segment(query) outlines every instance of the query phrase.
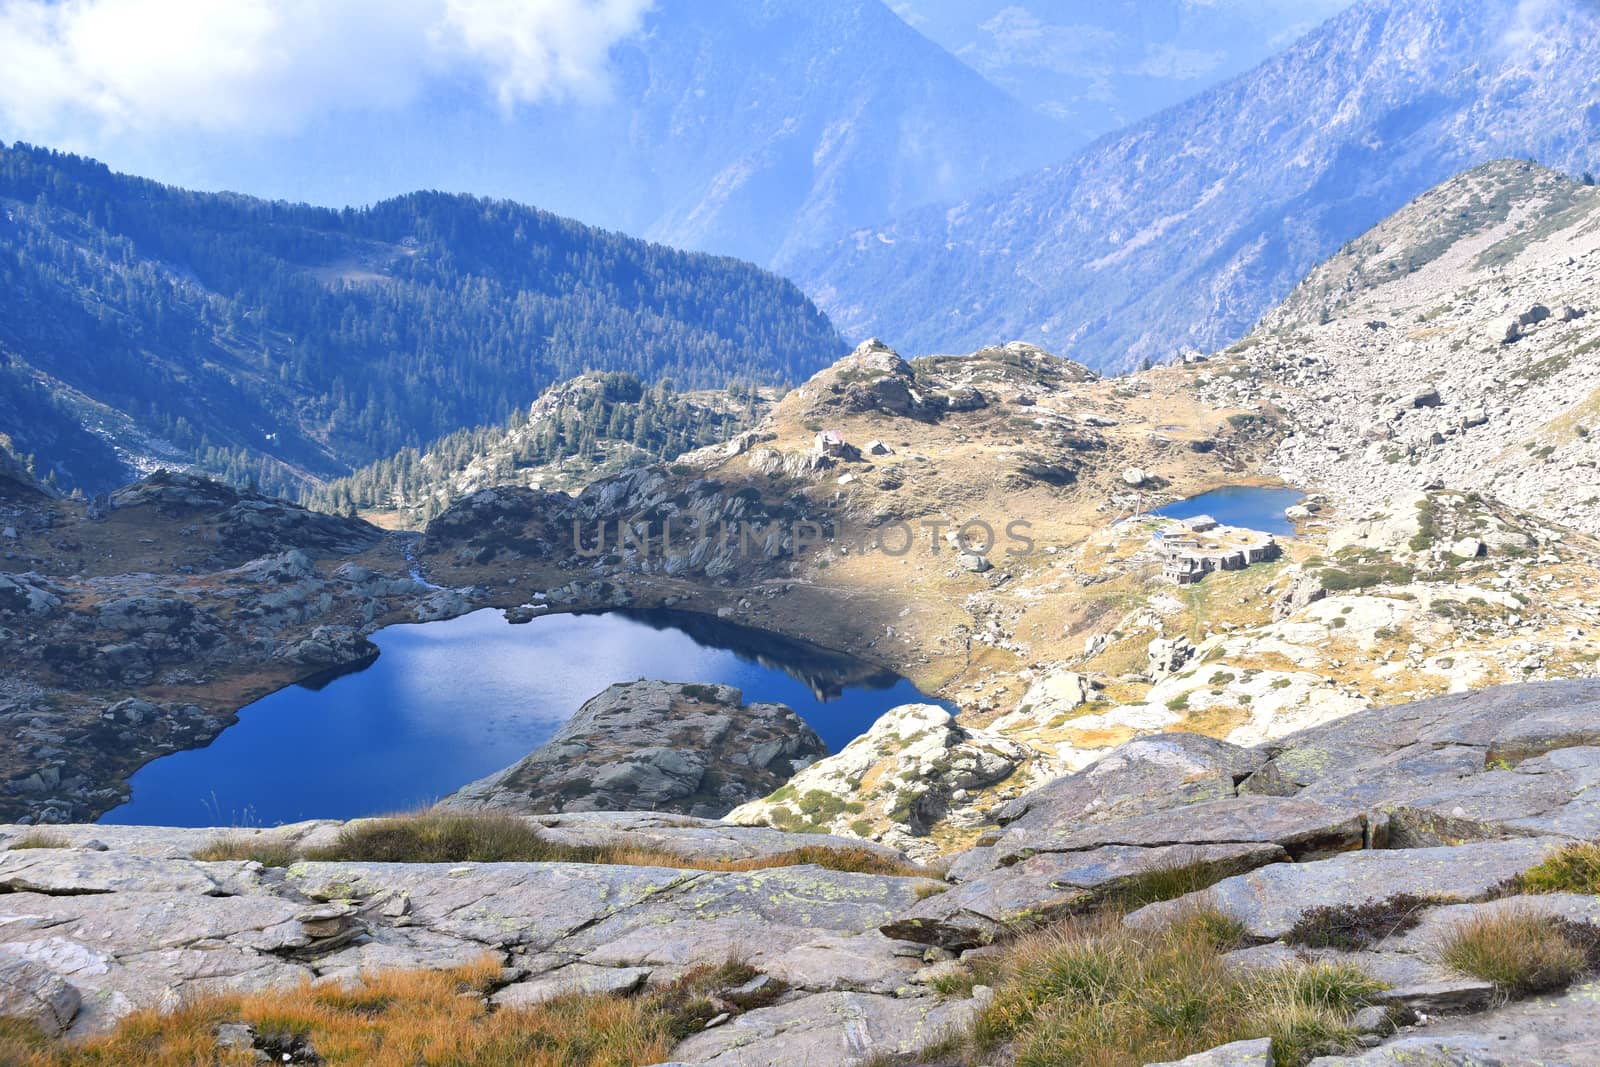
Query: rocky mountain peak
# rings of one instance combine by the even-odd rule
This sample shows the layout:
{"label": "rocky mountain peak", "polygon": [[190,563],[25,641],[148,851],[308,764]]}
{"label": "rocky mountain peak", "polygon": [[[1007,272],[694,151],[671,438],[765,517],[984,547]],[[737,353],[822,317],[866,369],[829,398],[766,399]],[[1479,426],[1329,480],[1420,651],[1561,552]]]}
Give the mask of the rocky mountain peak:
{"label": "rocky mountain peak", "polygon": [[1006,335],[1048,345],[1099,369],[1130,370],[1147,359],[1165,363],[1186,348],[1208,351],[1241,337],[1319,261],[1427,189],[1472,165],[1507,156],[1531,157],[1576,174],[1594,165],[1600,115],[1590,89],[1600,77],[1600,57],[1584,43],[1600,33],[1600,11],[1587,2],[1523,3],[1512,0],[1369,0],[1342,13],[1255,70],[1096,143],[1064,161],[957,203],[922,210],[855,233],[798,261],[795,273],[847,336],[875,333],[910,351],[963,351]]}

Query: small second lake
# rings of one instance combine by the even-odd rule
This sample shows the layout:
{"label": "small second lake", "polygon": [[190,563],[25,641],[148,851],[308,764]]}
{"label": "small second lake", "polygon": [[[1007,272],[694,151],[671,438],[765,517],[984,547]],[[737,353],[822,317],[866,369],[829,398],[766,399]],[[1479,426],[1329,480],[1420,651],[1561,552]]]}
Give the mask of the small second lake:
{"label": "small second lake", "polygon": [[1156,516],[1179,519],[1208,515],[1224,525],[1248,528],[1283,536],[1293,536],[1294,524],[1285,516],[1285,510],[1304,499],[1304,494],[1293,489],[1246,486],[1228,486],[1168,505],[1152,512]]}
{"label": "small second lake", "polygon": [[779,702],[793,708],[836,752],[894,706],[928,700],[909,681],[847,656],[701,616],[667,613],[556,615],[513,626],[496,610],[484,610],[449,621],[387,627],[372,636],[382,655],[368,667],[312,685],[290,685],[240,710],[240,721],[204,748],[174,753],[150,762],[130,779],[132,799],[101,818],[106,823],[188,826],[275,824],[311,818],[351,818],[419,807],[514,762],[545,742],[583,702],[613,683],[642,678],[737,685],[747,702]]}

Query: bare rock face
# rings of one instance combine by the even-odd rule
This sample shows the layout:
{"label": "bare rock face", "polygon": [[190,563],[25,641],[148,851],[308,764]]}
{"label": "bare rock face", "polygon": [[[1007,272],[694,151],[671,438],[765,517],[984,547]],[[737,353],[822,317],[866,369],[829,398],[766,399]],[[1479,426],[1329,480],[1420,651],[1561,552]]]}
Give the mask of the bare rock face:
{"label": "bare rock face", "polygon": [[875,837],[914,856],[932,853],[925,838],[933,825],[946,816],[965,818],[964,809],[987,789],[1032,769],[1044,758],[1034,749],[993,732],[961,726],[948,711],[930,704],[912,704],[892,709],[839,753],[808,767],[776,793],[732,810],[727,819],[742,825],[771,825],[781,828]]}
{"label": "bare rock face", "polygon": [[8,951],[0,950],[0,1018],[21,1019],[32,1023],[49,1035],[60,1034],[69,1027],[78,1013],[82,997],[76,987],[46,967]]}
{"label": "bare rock face", "polygon": [[742,693],[732,686],[642,681],[615,684],[589,701],[546,744],[512,767],[465,787],[443,801],[445,808],[488,809],[527,814],[569,811],[667,811],[717,818],[741,803],[775,790],[799,770],[828,753],[821,739],[788,707],[770,703],[742,704]]}

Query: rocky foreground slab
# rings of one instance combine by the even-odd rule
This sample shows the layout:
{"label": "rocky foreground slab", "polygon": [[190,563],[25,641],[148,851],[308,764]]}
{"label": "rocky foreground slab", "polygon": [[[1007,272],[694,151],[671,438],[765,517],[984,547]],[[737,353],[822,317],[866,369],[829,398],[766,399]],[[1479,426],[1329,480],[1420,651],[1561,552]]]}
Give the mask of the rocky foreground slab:
{"label": "rocky foreground slab", "polygon": [[[678,1062],[728,1067],[856,1062],[878,1052],[911,1052],[971,1023],[992,995],[966,973],[1038,923],[1120,901],[1130,927],[1152,930],[1201,905],[1237,924],[1242,945],[1225,959],[1242,972],[1304,959],[1352,964],[1382,984],[1358,1044],[1318,1065],[1593,1063],[1599,1043],[1592,979],[1516,1001],[1499,982],[1453,968],[1438,947],[1460,924],[1515,913],[1600,931],[1600,897],[1580,892],[1538,892],[1524,879],[1600,826],[1600,754],[1591,725],[1600,719],[1600,682],[1519,686],[1363,713],[1254,750],[1183,734],[1141,739],[1009,806],[982,845],[957,858],[945,878],[848,873],[810,865],[739,871],[617,863],[410,863],[201,861],[193,855],[221,837],[309,848],[337,837],[336,822],[246,832],[88,826],[0,829],[0,1010],[73,1037],[101,1030],[136,1007],[165,1007],[200,993],[260,989],[303,980],[340,981],[387,968],[446,968],[493,956],[504,979],[489,995],[504,1008],[532,1005],[566,992],[628,992],[665,983],[698,965],[743,960],[779,991],[765,1006],[731,1012],[675,1049]],[[663,814],[569,813],[532,820],[551,838],[575,846],[631,847],[734,860],[771,859],[804,847],[845,852],[862,842]],[[1318,940],[1317,922],[1401,901],[1404,914],[1380,930]],[[1259,1040],[1183,1063],[1267,1063]],[[1180,870],[1184,878],[1147,904],[1133,894]]]}

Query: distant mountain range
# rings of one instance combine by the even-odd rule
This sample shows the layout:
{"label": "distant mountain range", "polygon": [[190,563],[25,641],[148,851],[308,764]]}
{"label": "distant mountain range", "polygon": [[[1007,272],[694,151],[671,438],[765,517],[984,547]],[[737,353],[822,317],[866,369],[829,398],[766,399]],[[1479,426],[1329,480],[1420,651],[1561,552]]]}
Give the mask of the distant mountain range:
{"label": "distant mountain range", "polygon": [[334,99],[311,125],[286,131],[246,127],[205,132],[134,129],[87,139],[112,166],[183,185],[331,205],[361,204],[423,188],[505,197],[604,227],[683,247],[771,263],[790,250],[821,244],[848,230],[936,201],[959,197],[1058,158],[1084,138],[996,86],[907,25],[879,0],[657,0],[638,29],[612,47],[606,90],[595,98],[545,100],[504,109],[477,86],[443,82],[401,108],[349,112]]}
{"label": "distant mountain range", "polygon": [[1061,153],[1182,101],[1211,86],[1246,72],[1355,0],[967,0],[890,0],[890,4],[907,22],[1006,91],[1064,124],[1073,140]]}
{"label": "distant mountain range", "polygon": [[1600,164],[1600,5],[1587,0],[1367,0],[1333,19],[1250,73],[1094,144],[1066,161],[959,202],[922,209],[792,261],[789,268],[850,338],[876,334],[905,350],[954,352],[1007,338],[1026,339],[1101,369],[1127,369],[1145,360],[1168,360],[1184,348],[1213,349],[1240,337],[1315,264],[1429,187],[1477,163],[1505,156],[1529,157],[1576,174]]}
{"label": "distant mountain range", "polygon": [[83,158],[19,146],[0,151],[0,430],[63,488],[103,489],[156,464],[189,464],[282,492],[524,409],[551,383],[585,371],[622,371],[687,388],[803,379],[844,351],[826,318],[789,282],[742,261],[673,249],[594,229],[513,203],[421,192],[361,210],[334,211],[223,195],[193,193],[121,175]]}

